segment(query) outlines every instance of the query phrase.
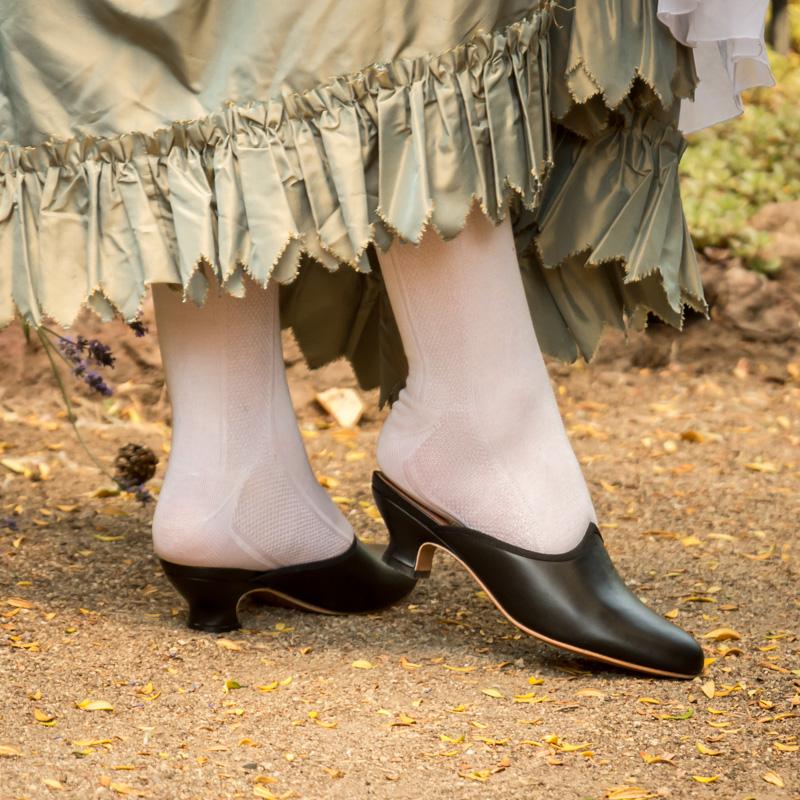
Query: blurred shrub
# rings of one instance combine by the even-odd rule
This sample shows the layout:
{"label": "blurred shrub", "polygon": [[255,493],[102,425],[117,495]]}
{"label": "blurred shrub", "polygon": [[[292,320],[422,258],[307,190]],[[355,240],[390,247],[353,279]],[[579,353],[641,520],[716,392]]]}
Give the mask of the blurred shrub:
{"label": "blurred shrub", "polygon": [[785,57],[770,53],[770,59],[778,84],[776,88],[751,91],[746,97],[746,112],[741,118],[688,136],[690,145],[682,163],[682,193],[690,227],[697,249],[709,246],[728,248],[750,267],[767,273],[777,270],[781,264],[765,256],[769,235],[749,227],[748,220],[767,203],[800,199],[800,55],[793,53]]}

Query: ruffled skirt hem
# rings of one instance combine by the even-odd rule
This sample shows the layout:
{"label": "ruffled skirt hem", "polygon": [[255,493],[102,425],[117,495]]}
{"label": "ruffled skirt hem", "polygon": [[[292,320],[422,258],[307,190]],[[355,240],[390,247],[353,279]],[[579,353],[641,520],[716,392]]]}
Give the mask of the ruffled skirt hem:
{"label": "ruffled skirt hem", "polygon": [[0,150],[0,327],[17,314],[34,326],[49,318],[68,328],[85,305],[106,321],[118,314],[130,322],[140,314],[148,284],[164,282],[180,290],[184,298],[202,306],[209,285],[204,271],[212,269],[222,290],[242,297],[246,274],[263,286],[271,277],[280,283],[282,325],[291,328],[310,367],[315,368],[344,355],[351,361],[362,388],[381,387],[381,404],[395,400],[406,379],[407,365],[373,248],[387,249],[395,236],[417,243],[430,225],[446,240],[459,234],[474,202],[497,224],[511,214],[528,301],[543,350],[562,359],[592,356],[604,326],[643,325],[649,311],[680,327],[685,305],[705,312],[702,289],[680,201],[677,169],[684,142],[676,127],[680,99],[690,94],[696,81],[690,54],[657,21],[652,2],[613,0],[547,4],[501,31],[483,32],[438,56],[377,64],[301,95],[230,108],[203,120],[178,124],[150,135],[131,133],[112,139],[85,139]]}

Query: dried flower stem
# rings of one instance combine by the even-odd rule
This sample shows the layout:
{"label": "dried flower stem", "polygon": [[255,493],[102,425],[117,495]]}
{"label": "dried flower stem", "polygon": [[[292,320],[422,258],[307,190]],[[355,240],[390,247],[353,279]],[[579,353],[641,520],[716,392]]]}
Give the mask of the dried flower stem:
{"label": "dried flower stem", "polygon": [[55,377],[61,394],[67,409],[67,417],[81,445],[86,453],[102,473],[116,484],[116,480],[90,450],[76,425],[76,417],[60,372],[52,355],[52,351],[59,352],[48,339],[42,329],[49,330],[44,325],[35,329],[50,362],[53,373]]}

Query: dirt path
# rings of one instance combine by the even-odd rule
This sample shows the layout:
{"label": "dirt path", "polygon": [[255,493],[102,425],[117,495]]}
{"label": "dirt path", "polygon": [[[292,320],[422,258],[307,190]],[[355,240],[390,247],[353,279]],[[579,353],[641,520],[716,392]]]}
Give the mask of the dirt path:
{"label": "dirt path", "polygon": [[[800,798],[800,589],[798,585],[798,498],[800,487],[800,376],[785,347],[730,367],[739,357],[643,371],[607,358],[592,367],[553,367],[563,412],[592,489],[609,549],[623,576],[644,600],[702,638],[709,661],[705,676],[687,683],[649,679],[593,664],[523,637],[501,617],[454,562],[438,555],[432,576],[394,609],[360,618],[323,617],[250,604],[243,611],[245,630],[224,636],[197,634],[184,627],[184,607],[160,572],[149,547],[151,510],[124,496],[91,497],[103,482],[78,447],[38,356],[7,361],[0,404],[0,457],[27,466],[47,462],[46,481],[0,468],[0,589],[0,798],[43,798],[366,798],[571,798],[633,800],[640,798]],[[371,392],[369,414],[357,431],[338,430],[311,401],[315,387],[353,382],[340,364],[312,375],[297,363],[291,368],[292,388],[313,465],[363,538],[379,541],[385,534],[368,489],[381,418]],[[82,429],[105,460],[128,440],[150,445],[165,460],[170,428],[152,341],[118,366],[122,391],[104,404],[85,400],[79,410]],[[20,332],[3,332],[5,352],[25,355]]]}

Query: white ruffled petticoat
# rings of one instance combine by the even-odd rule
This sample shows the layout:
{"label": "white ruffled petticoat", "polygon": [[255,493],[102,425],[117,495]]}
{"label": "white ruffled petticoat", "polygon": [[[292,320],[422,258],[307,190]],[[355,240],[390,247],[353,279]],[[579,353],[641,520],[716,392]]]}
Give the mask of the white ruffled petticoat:
{"label": "white ruffled petticoat", "polygon": [[730,119],[741,114],[743,110],[741,94],[744,90],[758,86],[775,86],[775,80],[770,69],[764,37],[765,18],[769,0],[658,0],[658,18],[669,27],[675,39],[694,49],[696,67],[700,81],[694,100],[683,100],[680,121],[680,128],[687,133]]}

